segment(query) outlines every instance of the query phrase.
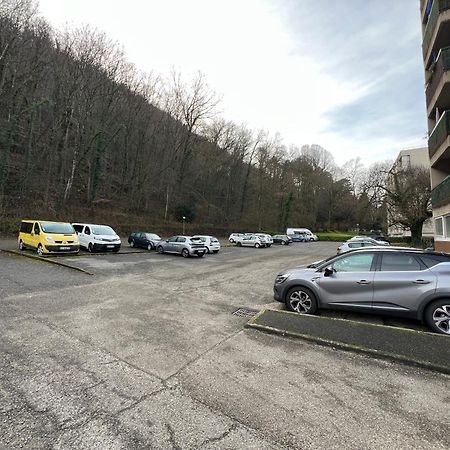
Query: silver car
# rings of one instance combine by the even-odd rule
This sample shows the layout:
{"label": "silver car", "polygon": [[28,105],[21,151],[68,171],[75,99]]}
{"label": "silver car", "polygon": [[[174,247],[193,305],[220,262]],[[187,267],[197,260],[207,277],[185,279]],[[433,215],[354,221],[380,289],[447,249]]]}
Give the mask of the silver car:
{"label": "silver car", "polygon": [[274,299],[284,302],[289,310],[300,313],[313,314],[319,309],[338,309],[398,316],[424,321],[433,331],[450,335],[450,255],[413,249],[379,247],[357,249],[329,258],[308,268],[303,267],[286,270],[277,275],[274,286]]}
{"label": "silver car", "polygon": [[184,257],[194,256],[203,257],[206,252],[206,248],[203,242],[198,238],[187,236],[173,236],[166,240],[161,240],[158,244],[157,248],[157,252],[161,254],[166,253],[175,253],[180,254]]}

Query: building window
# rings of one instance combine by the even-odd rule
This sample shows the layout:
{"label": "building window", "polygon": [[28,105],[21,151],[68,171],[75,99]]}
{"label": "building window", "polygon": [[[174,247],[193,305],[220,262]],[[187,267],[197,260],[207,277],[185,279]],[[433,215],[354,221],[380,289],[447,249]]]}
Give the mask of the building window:
{"label": "building window", "polygon": [[410,159],[410,155],[403,155],[401,158],[401,165],[402,169],[408,169],[410,167],[411,163]]}
{"label": "building window", "polygon": [[445,237],[450,238],[450,215],[448,215],[444,217],[445,222],[445,226],[444,224],[445,232]]}
{"label": "building window", "polygon": [[441,217],[435,219],[435,232],[436,236],[442,236],[444,235],[443,230],[443,218]]}

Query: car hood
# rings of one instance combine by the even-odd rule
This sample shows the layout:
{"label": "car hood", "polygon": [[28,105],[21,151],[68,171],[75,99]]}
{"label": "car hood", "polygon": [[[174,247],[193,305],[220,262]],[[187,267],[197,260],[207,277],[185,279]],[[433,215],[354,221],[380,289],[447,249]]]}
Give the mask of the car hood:
{"label": "car hood", "polygon": [[283,270],[278,274],[278,276],[287,275],[291,277],[295,275],[296,278],[309,278],[312,274],[316,273],[317,269],[313,268],[309,268],[304,266],[298,266],[300,267],[291,268]]}
{"label": "car hood", "polygon": [[94,234],[93,236],[96,238],[111,241],[115,241],[119,240],[120,242],[120,237],[116,235],[108,235]]}

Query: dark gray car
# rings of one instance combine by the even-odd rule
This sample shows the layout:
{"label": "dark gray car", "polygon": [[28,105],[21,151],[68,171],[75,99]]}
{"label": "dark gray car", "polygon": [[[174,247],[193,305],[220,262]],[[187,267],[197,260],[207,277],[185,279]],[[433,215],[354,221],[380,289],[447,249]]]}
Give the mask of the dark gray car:
{"label": "dark gray car", "polygon": [[354,250],[328,259],[309,268],[296,268],[283,271],[276,278],[274,288],[274,299],[284,302],[289,310],[301,313],[313,314],[319,309],[338,309],[382,314],[406,317],[423,321],[434,331],[450,335],[450,255],[446,254],[409,249],[380,247]]}

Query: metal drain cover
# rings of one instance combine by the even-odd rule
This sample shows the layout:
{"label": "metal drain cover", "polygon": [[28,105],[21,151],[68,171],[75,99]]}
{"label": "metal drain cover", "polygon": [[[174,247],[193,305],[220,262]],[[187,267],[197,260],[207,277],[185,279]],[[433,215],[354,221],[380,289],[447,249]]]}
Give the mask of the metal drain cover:
{"label": "metal drain cover", "polygon": [[259,311],[252,309],[244,308],[240,308],[235,311],[231,314],[241,317],[252,317],[256,315]]}

